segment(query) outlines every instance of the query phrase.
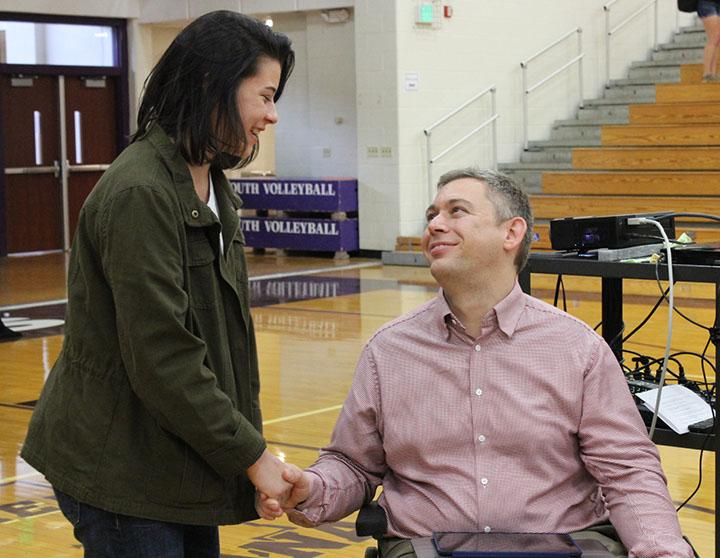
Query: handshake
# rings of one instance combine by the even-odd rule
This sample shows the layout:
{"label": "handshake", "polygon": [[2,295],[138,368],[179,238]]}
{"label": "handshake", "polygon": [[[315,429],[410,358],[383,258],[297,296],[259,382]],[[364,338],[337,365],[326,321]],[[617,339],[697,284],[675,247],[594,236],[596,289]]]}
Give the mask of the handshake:
{"label": "handshake", "polygon": [[265,450],[259,459],[247,469],[247,475],[256,488],[256,496],[255,507],[260,517],[267,520],[274,520],[307,499],[310,494],[310,479],[309,475],[293,464],[287,464]]}

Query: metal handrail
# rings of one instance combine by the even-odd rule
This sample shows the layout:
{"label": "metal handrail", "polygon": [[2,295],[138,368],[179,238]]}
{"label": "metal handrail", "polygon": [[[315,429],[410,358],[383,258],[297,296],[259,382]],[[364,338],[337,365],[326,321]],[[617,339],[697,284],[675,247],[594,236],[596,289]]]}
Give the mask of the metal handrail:
{"label": "metal handrail", "polygon": [[[497,113],[467,134],[462,138],[441,152],[441,153],[429,160],[432,165],[443,157],[448,153],[481,130],[491,123],[498,119]],[[496,166],[496,162],[494,160],[494,166]]]}
{"label": "metal handrail", "polygon": [[426,136],[435,128],[439,125],[446,121],[453,116],[469,105],[495,88],[495,85],[493,85],[475,95],[451,112],[444,116],[433,124],[423,130]]}
{"label": "metal handrail", "polygon": [[[528,149],[528,96],[533,91],[574,64],[578,62],[578,74],[579,86],[580,106],[582,109],[583,103],[583,65],[582,61],[584,56],[582,41],[582,28],[578,27],[573,29],[549,45],[545,47],[532,56],[521,62],[523,87],[523,143],[524,149]],[[529,63],[555,46],[574,34],[577,34],[578,40],[578,55],[543,79],[532,86],[528,87],[527,82],[527,71]]]}
{"label": "metal handrail", "polygon": [[610,23],[611,7],[619,0],[612,0],[603,6],[605,13],[605,37],[606,63],[605,68],[606,80],[606,84],[609,84],[610,80],[611,46],[611,38],[616,32],[635,19],[649,8],[654,6],[654,37],[653,50],[657,50],[658,46],[658,20],[659,16],[658,5],[658,0],[650,0],[643,6],[629,16],[614,28],[610,29]]}
{"label": "metal handrail", "polygon": [[[427,167],[428,191],[430,202],[434,199],[435,194],[432,173],[432,165],[487,126],[492,124],[493,135],[492,137],[493,169],[497,169],[497,126],[496,122],[499,116],[496,109],[496,86],[492,85],[478,93],[444,116],[434,123],[423,130],[426,137]],[[432,145],[431,141],[432,131],[468,106],[487,94],[491,93],[491,109],[492,115],[482,123],[436,156],[432,157]]]}
{"label": "metal handrail", "polygon": [[577,27],[568,32],[564,35],[559,38],[552,43],[542,49],[532,56],[528,58],[523,62],[521,62],[521,66],[526,65],[533,60],[539,56],[543,54],[549,50],[569,37],[576,33],[581,33],[582,29],[579,27]]}

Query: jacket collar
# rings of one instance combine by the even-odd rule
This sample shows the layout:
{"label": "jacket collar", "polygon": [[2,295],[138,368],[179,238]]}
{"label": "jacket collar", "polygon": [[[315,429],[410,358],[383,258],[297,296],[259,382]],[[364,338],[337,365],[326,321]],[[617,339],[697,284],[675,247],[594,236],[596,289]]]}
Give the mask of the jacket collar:
{"label": "jacket collar", "polygon": [[[210,208],[197,197],[187,163],[171,139],[159,125],[155,124],[148,131],[144,137],[154,148],[171,174],[178,198],[181,204],[183,216],[186,224],[192,227],[208,227],[219,221]],[[237,225],[237,218],[234,212],[242,206],[241,201],[231,189],[223,172],[219,169],[211,169],[212,177],[216,190],[222,223],[231,238]]]}

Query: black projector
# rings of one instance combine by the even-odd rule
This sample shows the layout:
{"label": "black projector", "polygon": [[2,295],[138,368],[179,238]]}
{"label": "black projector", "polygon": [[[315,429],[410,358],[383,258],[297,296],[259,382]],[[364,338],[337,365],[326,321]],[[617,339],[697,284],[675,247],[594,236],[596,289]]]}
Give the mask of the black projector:
{"label": "black projector", "polygon": [[671,212],[665,213],[655,213],[601,216],[569,217],[550,220],[550,234],[551,246],[554,250],[563,251],[577,251],[581,252],[602,248],[617,249],[648,244],[655,244],[663,241],[660,232],[656,226],[650,223],[628,225],[628,220],[634,218],[649,218],[660,222],[669,239],[675,239],[675,229],[674,218]]}

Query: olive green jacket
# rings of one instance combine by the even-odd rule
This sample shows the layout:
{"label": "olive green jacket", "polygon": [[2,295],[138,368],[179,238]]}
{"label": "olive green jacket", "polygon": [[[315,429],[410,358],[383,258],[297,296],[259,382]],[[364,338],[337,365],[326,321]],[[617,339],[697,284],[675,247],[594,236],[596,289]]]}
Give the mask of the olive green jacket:
{"label": "olive green jacket", "polygon": [[[83,206],[74,240],[68,278],[68,302],[64,344],[35,409],[21,455],[57,488],[83,502],[115,513],[181,523],[208,525],[235,523],[255,518],[254,489],[244,472],[265,450],[258,399],[259,385],[255,339],[250,313],[244,242],[236,211],[241,205],[221,172],[213,172],[220,219],[197,197],[188,168],[165,133],[156,125],[144,138],[130,145],[103,175]],[[220,254],[219,235],[223,234],[224,254]]]}

